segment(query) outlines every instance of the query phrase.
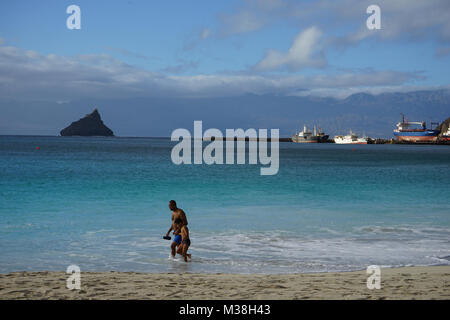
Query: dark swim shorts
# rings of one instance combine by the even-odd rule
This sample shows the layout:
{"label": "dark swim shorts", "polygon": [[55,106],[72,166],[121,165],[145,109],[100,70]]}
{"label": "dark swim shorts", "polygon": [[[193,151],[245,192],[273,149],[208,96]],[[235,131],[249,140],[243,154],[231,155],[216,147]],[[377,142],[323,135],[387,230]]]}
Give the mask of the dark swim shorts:
{"label": "dark swim shorts", "polygon": [[178,246],[180,244],[182,239],[181,235],[175,235],[173,241],[173,242],[177,243]]}
{"label": "dark swim shorts", "polygon": [[183,239],[183,244],[187,244],[185,245],[189,246],[191,245],[191,243],[190,239],[185,239],[184,241]]}

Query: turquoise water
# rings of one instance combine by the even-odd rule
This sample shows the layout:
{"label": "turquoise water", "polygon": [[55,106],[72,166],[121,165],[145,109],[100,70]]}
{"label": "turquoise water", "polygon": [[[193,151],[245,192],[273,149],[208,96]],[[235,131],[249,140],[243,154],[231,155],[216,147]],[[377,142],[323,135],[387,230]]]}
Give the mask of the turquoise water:
{"label": "turquoise water", "polygon": [[[280,143],[280,170],[276,176],[260,176],[260,165],[173,165],[169,157],[174,143],[167,139],[0,136],[0,273],[27,270],[64,270],[73,263],[86,271],[195,272],[272,273],[339,271],[361,269],[373,264],[389,266],[450,264],[450,203],[449,199],[450,165],[450,148],[446,146],[366,145],[353,146],[328,144],[309,145]],[[166,203],[173,198],[187,213],[191,235],[193,260],[189,264],[168,259],[170,242],[161,238],[170,227],[170,213]]]}

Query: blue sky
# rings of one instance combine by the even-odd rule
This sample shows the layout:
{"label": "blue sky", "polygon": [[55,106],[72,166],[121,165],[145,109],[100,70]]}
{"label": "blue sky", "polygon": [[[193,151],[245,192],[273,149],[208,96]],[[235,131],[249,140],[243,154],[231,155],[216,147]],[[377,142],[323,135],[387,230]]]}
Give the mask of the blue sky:
{"label": "blue sky", "polygon": [[[173,124],[164,120],[170,115],[178,125],[189,126],[193,117],[206,116],[214,126],[279,126],[286,134],[304,118],[319,119],[331,129],[338,120],[319,113],[304,114],[303,105],[294,120],[286,110],[294,107],[300,98],[287,107],[284,97],[330,97],[342,99],[359,92],[375,94],[387,92],[401,92],[442,89],[450,93],[450,0],[251,0],[213,1],[155,1],[133,0],[125,1],[61,0],[45,1],[17,0],[0,2],[0,128],[0,134],[57,134],[62,127],[98,107],[106,123],[110,123],[118,135],[169,135]],[[277,109],[271,116],[258,115],[258,106],[245,106],[247,94],[278,96],[280,103],[270,100]],[[221,105],[219,109],[236,107],[249,108],[247,118],[236,124],[239,117],[213,108],[199,109],[204,97],[214,101],[230,101],[230,106]],[[81,8],[81,30],[68,30],[66,8],[73,3]],[[367,6],[377,4],[381,11],[381,30],[367,30]],[[439,122],[448,114],[441,109],[431,110],[422,104],[416,118],[428,117],[431,111]],[[392,123],[400,111],[396,110],[380,126],[385,134],[390,132]],[[362,122],[352,115],[347,116],[355,122]],[[171,98],[177,98],[176,109],[172,104]],[[213,122],[218,113],[223,121]],[[125,116],[130,123],[121,123]]]}
{"label": "blue sky", "polygon": [[[187,1],[41,1],[19,0],[0,3],[0,70],[4,71],[3,83],[9,83],[0,88],[2,95],[26,96],[30,99],[70,100],[77,96],[103,95],[108,91],[119,95],[237,95],[248,92],[259,94],[273,93],[289,95],[314,95],[343,97],[356,92],[365,91],[373,93],[448,87],[450,64],[450,3],[445,0],[401,0],[381,1],[341,0],[298,1],[282,0]],[[81,30],[66,29],[66,7],[76,3],[81,9]],[[367,8],[371,4],[378,4],[381,10],[381,30],[366,30]],[[38,88],[34,87],[30,79],[44,79]],[[63,82],[66,86],[52,93],[51,87],[58,88]]]}

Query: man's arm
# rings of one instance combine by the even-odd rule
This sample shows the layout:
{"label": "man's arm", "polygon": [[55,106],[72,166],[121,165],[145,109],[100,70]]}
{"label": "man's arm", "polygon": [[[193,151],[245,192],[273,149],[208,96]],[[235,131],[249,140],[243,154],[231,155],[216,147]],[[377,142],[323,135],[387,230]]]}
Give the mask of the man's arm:
{"label": "man's arm", "polygon": [[171,232],[174,228],[173,227],[174,214],[172,212],[172,218],[171,216],[172,223],[170,228],[166,234],[166,236],[169,236],[170,230]]}
{"label": "man's arm", "polygon": [[174,230],[173,229],[173,223],[170,228],[166,234],[166,236],[169,236],[170,231]]}

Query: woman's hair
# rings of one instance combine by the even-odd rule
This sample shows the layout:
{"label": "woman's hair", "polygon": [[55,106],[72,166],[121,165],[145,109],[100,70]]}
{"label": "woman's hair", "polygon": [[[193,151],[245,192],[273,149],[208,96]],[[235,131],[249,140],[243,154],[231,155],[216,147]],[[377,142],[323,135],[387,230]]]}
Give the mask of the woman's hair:
{"label": "woman's hair", "polygon": [[181,224],[182,222],[183,221],[179,218],[178,218],[174,220],[174,223],[177,224]]}

